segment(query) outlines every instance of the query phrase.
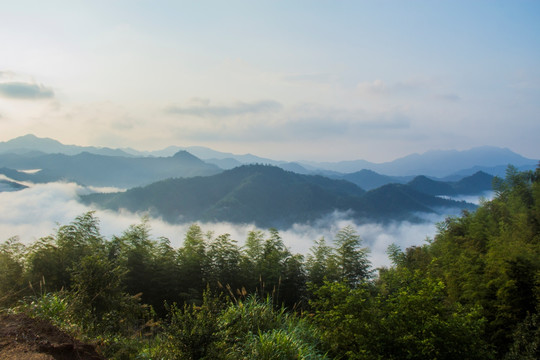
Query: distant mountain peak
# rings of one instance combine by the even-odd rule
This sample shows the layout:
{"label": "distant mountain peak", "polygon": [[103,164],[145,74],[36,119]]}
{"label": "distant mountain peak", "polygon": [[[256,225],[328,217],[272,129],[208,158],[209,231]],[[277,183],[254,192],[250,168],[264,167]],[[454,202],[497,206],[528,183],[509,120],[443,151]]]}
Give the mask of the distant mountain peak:
{"label": "distant mountain peak", "polygon": [[4,142],[5,144],[24,145],[31,145],[37,143],[45,143],[49,144],[62,145],[60,142],[54,139],[44,137],[44,138],[39,137],[33,134],[25,134],[27,135],[20,136]]}
{"label": "distant mountain peak", "polygon": [[185,150],[180,150],[176,152],[173,156],[174,157],[182,157],[191,156],[195,157],[187,151]]}
{"label": "distant mountain peak", "polygon": [[480,170],[468,177],[473,178],[488,177],[492,178],[493,176],[485,172]]}
{"label": "distant mountain peak", "polygon": [[38,139],[38,137],[36,135],[32,134],[28,134],[20,136],[8,141],[16,141],[20,139]]}
{"label": "distant mountain peak", "polygon": [[111,156],[131,156],[130,154],[118,149],[114,149],[89,146],[66,145],[54,139],[48,138],[42,138],[32,134],[28,134],[11,139],[5,142],[0,142],[0,153],[7,153],[9,152],[22,154],[37,151],[49,154],[56,154],[75,155],[86,151],[95,154]]}
{"label": "distant mountain peak", "polygon": [[186,160],[190,161],[203,162],[203,161],[194,155],[189,152],[185,150],[179,150],[181,151],[177,151],[172,157],[175,159],[179,159]]}

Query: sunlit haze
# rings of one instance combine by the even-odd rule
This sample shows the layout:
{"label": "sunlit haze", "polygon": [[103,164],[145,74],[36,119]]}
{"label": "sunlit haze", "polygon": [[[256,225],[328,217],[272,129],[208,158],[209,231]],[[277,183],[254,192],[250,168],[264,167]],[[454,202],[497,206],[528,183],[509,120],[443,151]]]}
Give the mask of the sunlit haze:
{"label": "sunlit haze", "polygon": [[170,145],[202,145],[221,151],[252,154],[280,160],[341,160],[362,159],[379,162],[433,149],[465,149],[485,145],[506,147],[527,157],[539,158],[540,110],[540,3],[536,1],[145,1],[20,1],[2,2],[0,14],[0,142],[29,133],[71,144],[156,150]]}

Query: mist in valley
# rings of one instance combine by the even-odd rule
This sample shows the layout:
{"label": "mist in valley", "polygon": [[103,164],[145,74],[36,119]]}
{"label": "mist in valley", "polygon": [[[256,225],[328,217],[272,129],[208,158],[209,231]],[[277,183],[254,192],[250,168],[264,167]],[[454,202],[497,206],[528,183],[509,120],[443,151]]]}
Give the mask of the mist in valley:
{"label": "mist in valley", "polygon": [[[79,203],[78,196],[97,191],[116,191],[121,189],[109,188],[84,187],[73,183],[54,182],[45,184],[36,184],[20,191],[0,193],[0,233],[3,241],[17,235],[23,243],[29,244],[43,237],[53,234],[58,227],[70,223],[78,216],[89,211],[95,211],[95,215],[99,219],[102,235],[109,239],[114,235],[120,235],[132,225],[141,223],[146,218],[153,238],[167,237],[174,248],[181,247],[185,235],[191,223],[183,224],[170,224],[159,218],[149,217],[144,213],[135,213],[124,211],[101,210]],[[388,224],[370,223],[359,224],[353,220],[347,212],[335,212],[310,224],[296,224],[280,233],[286,246],[294,253],[307,254],[315,241],[323,237],[328,241],[332,240],[337,232],[346,226],[353,226],[361,237],[365,246],[370,249],[370,259],[374,267],[391,265],[385,251],[390,244],[395,243],[403,249],[412,246],[422,245],[428,238],[432,238],[436,232],[436,223],[443,220],[448,215],[459,215],[459,209],[445,209],[437,214],[420,214],[425,221],[420,223],[402,222],[392,222]],[[227,233],[241,245],[251,230],[259,230],[252,224],[235,224],[224,222],[217,223],[199,223],[204,232],[211,232],[216,236]],[[468,200],[478,200],[478,197],[472,197]]]}

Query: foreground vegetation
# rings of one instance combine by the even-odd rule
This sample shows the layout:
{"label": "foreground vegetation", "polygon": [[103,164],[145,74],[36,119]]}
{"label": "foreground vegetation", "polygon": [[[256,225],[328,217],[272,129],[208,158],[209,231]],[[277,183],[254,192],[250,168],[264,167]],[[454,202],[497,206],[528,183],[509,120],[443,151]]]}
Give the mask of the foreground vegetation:
{"label": "foreground vegetation", "polygon": [[81,215],[70,224],[59,227],[56,233],[26,247],[13,237],[0,245],[0,307],[9,312],[22,312],[46,319],[78,336],[95,343],[106,357],[113,359],[365,359],[540,359],[539,305],[540,301],[540,167],[534,172],[519,172],[509,167],[507,178],[494,181],[495,199],[484,202],[476,212],[465,212],[440,224],[437,235],[426,244],[403,251],[394,245],[387,250],[393,265],[389,268],[373,269],[358,234],[350,226],[340,230],[331,243],[319,238],[306,257],[292,253],[285,247],[278,230],[252,231],[241,248],[228,234],[216,236],[193,224],[185,236],[183,246],[175,250],[165,238],[152,239],[147,222],[132,226],[119,236],[106,239],[100,233],[98,219],[91,213]]}

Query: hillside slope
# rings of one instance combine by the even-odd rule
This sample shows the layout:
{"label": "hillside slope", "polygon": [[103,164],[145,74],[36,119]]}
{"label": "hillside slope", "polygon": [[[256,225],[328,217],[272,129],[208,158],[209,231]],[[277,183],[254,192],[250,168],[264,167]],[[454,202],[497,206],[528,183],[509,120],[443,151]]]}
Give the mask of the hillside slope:
{"label": "hillside slope", "polygon": [[302,175],[285,171],[277,167],[258,165],[245,165],[213,176],[182,179],[170,179],[152,184],[145,187],[134,188],[122,193],[108,194],[93,194],[83,197],[84,202],[116,210],[123,208],[133,211],[150,211],[151,215],[161,216],[169,222],[218,221],[227,221],[237,223],[253,223],[262,227],[286,228],[293,224],[314,221],[334,211],[349,212],[357,221],[390,221],[400,219],[416,220],[415,212],[435,212],[437,208],[447,207],[458,208],[471,208],[471,204],[442,199],[418,192],[405,185],[390,185],[368,192],[345,180],[334,180],[320,176]]}
{"label": "hillside slope", "polygon": [[458,195],[475,195],[492,189],[493,176],[480,171],[470,176],[465,177],[458,181],[453,182],[449,182],[434,180],[422,175],[423,176],[418,176],[408,183],[409,186],[420,192],[431,195],[445,195],[449,196]]}

